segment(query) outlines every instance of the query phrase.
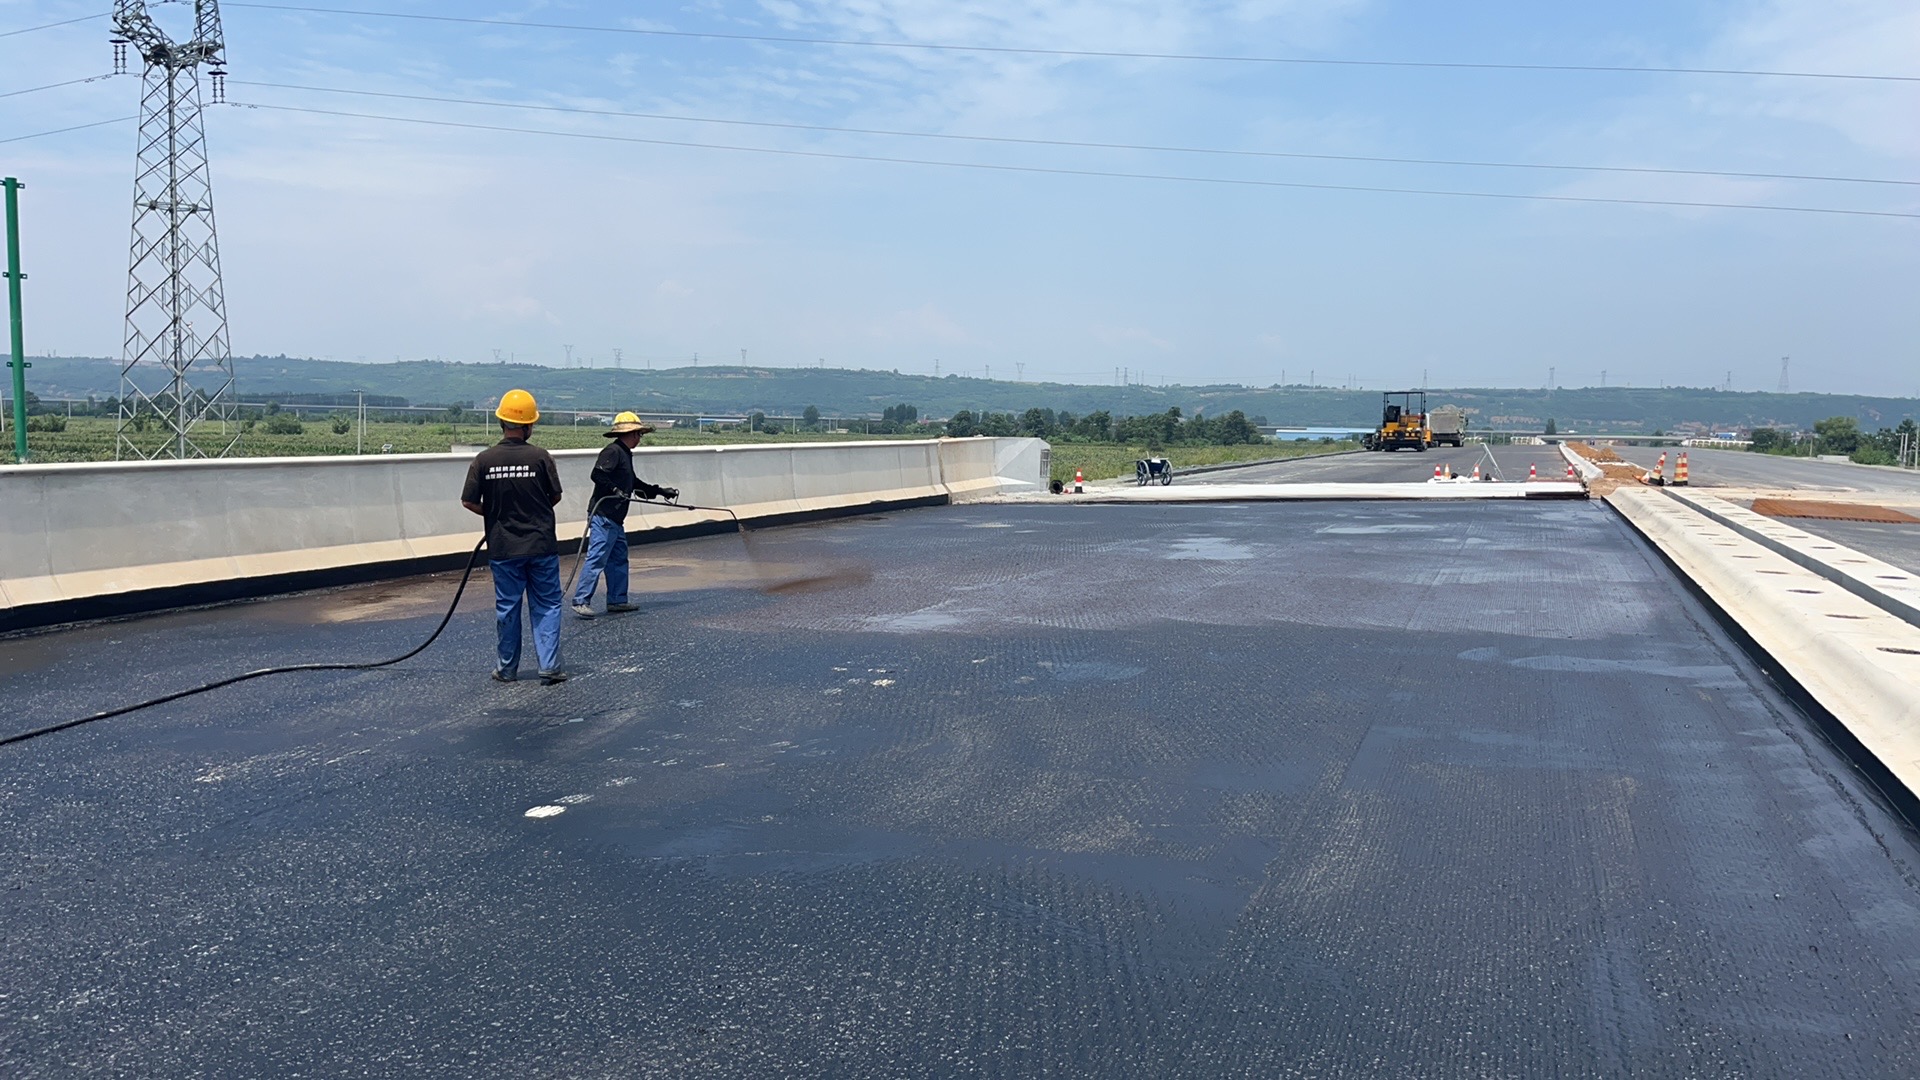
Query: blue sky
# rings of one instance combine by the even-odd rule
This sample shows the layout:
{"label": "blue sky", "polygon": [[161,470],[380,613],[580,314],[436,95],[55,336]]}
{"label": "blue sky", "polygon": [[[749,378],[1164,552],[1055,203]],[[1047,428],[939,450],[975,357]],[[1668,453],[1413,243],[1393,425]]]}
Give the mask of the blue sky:
{"label": "blue sky", "polygon": [[[1920,219],[1444,197],[957,168],[721,150],[722,146],[1079,171],[1476,192],[1865,209],[1920,214],[1920,186],[1324,161],[941,140],[533,111],[285,89],[297,86],[831,127],[1250,151],[1920,179],[1920,83],[1658,74],[1317,66],[867,48],[528,29],[226,6],[232,101],[704,145],[686,146],[505,133],[229,105],[209,108],[208,123],[234,351],[356,358],[518,359],[642,363],[826,364],[1075,381],[1274,382],[1533,386],[1678,383],[1771,390],[1788,355],[1794,389],[1920,395]],[[1920,7],[1907,0],[1628,0],[1608,5],[1311,0],[713,2],[468,4],[359,0],[345,8],[649,29],[994,47],[1315,58],[1730,68],[1920,76]],[[0,144],[0,168],[25,180],[30,352],[119,354],[134,133],[130,123]],[[0,39],[0,94],[111,70],[105,19]],[[139,84],[133,75],[0,99],[0,139],[133,114]],[[0,32],[106,10],[106,0],[0,0]]]}

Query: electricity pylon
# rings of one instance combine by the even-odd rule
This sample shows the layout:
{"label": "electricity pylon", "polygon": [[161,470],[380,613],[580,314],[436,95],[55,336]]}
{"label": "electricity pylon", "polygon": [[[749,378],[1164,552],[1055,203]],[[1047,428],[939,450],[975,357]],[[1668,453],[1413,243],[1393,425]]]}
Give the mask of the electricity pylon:
{"label": "electricity pylon", "polygon": [[193,39],[177,44],[150,18],[145,0],[116,0],[114,15],[116,69],[124,70],[126,45],[131,44],[143,63],[143,73],[116,457],[177,458],[224,456],[238,442],[232,365],[202,117],[200,69],[208,68],[215,103],[224,100],[223,39],[216,0],[195,0]]}

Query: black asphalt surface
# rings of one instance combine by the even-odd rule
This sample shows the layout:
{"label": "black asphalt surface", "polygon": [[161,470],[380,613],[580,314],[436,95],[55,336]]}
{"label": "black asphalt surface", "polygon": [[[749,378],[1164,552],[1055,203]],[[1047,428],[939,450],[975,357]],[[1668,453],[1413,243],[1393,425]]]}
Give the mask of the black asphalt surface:
{"label": "black asphalt surface", "polygon": [[[1909,500],[1920,496],[1920,471],[1860,466],[1849,463],[1820,461],[1731,450],[1689,449],[1690,485],[1807,492],[1810,498],[1817,492],[1877,492]],[[1658,460],[1660,448],[1615,446],[1614,451],[1624,459],[1650,469]],[[1667,476],[1672,476],[1678,448],[1668,448]]]}
{"label": "black asphalt surface", "polygon": [[[0,1072],[7,1076],[1060,1077],[1908,1077],[1920,1074],[1920,846],[1602,504],[1312,504],[956,507],[766,531],[750,542],[724,536],[637,548],[644,613],[569,624],[567,685],[488,682],[492,627],[482,599],[457,616],[445,640],[401,669],[263,680],[0,750]],[[0,640],[10,723],[30,726],[269,663],[391,655],[425,634],[452,584],[442,577]]]}
{"label": "black asphalt surface", "polygon": [[[1808,499],[1818,499],[1823,491],[1855,497],[1861,494],[1884,496],[1888,506],[1920,518],[1920,471],[1905,471],[1722,450],[1689,450],[1689,485],[1711,492],[1716,487],[1788,491]],[[1792,518],[1791,525],[1920,575],[1920,524],[1889,524]],[[1658,449],[1617,447],[1620,456],[1650,468],[1657,462]],[[1669,449],[1668,476],[1673,474],[1675,451]],[[1735,502],[1750,507],[1753,499],[1736,495]]]}
{"label": "black asphalt surface", "polygon": [[1481,465],[1485,476],[1495,472],[1488,462],[1488,454],[1498,466],[1500,478],[1509,481],[1525,481],[1530,464],[1536,466],[1540,480],[1565,479],[1567,463],[1556,446],[1512,446],[1486,447],[1476,443],[1466,447],[1348,453],[1297,459],[1177,477],[1175,483],[1246,483],[1251,482],[1322,483],[1418,482],[1432,477],[1436,465],[1450,466],[1462,475],[1470,475],[1476,463]]}

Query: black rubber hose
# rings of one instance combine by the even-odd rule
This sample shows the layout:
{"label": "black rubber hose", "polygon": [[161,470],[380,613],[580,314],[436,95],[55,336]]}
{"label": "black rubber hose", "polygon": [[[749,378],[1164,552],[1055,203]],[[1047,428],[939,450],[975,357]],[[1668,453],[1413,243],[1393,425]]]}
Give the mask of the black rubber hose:
{"label": "black rubber hose", "polygon": [[[358,663],[314,663],[264,668],[86,716],[0,737],[0,746],[7,746],[91,723],[116,717],[266,676],[299,672],[372,670],[398,664],[423,652],[440,636],[450,622],[470,580],[485,542],[484,537],[471,552],[452,600],[440,622],[427,638],[411,650],[390,659]],[[744,535],[745,529],[737,513],[725,508],[702,507],[673,502],[659,504],[689,510],[726,513],[733,517],[737,527]],[[563,604],[581,564],[578,558],[563,594]],[[589,519],[592,510],[614,496],[607,496],[590,508]],[[583,534],[580,551],[584,557],[587,536]]]}
{"label": "black rubber hose", "polygon": [[356,663],[313,663],[264,668],[83,717],[53,724],[0,738],[0,746],[10,745],[94,722],[108,719],[266,676],[298,672],[371,670],[398,664],[423,652],[440,636],[450,622],[469,582],[485,542],[484,537],[471,552],[451,603],[434,631],[417,646],[401,655],[379,661]]}

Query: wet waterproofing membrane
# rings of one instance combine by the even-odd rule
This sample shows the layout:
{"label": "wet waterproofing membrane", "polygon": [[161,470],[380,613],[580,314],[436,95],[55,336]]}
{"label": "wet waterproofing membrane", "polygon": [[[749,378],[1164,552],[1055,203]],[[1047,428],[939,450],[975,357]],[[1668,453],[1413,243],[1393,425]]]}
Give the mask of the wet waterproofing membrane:
{"label": "wet waterproofing membrane", "polygon": [[[1914,840],[1625,525],[1597,503],[949,507],[636,550],[638,614],[568,623],[564,686],[490,683],[493,624],[483,581],[433,650],[388,672],[272,678],[24,744],[0,756],[0,1022],[8,1073],[712,1076],[1901,1076],[1920,1071],[1920,908]],[[265,664],[385,654],[424,635],[445,602],[441,577],[0,639],[0,668],[16,718],[42,722]]]}

